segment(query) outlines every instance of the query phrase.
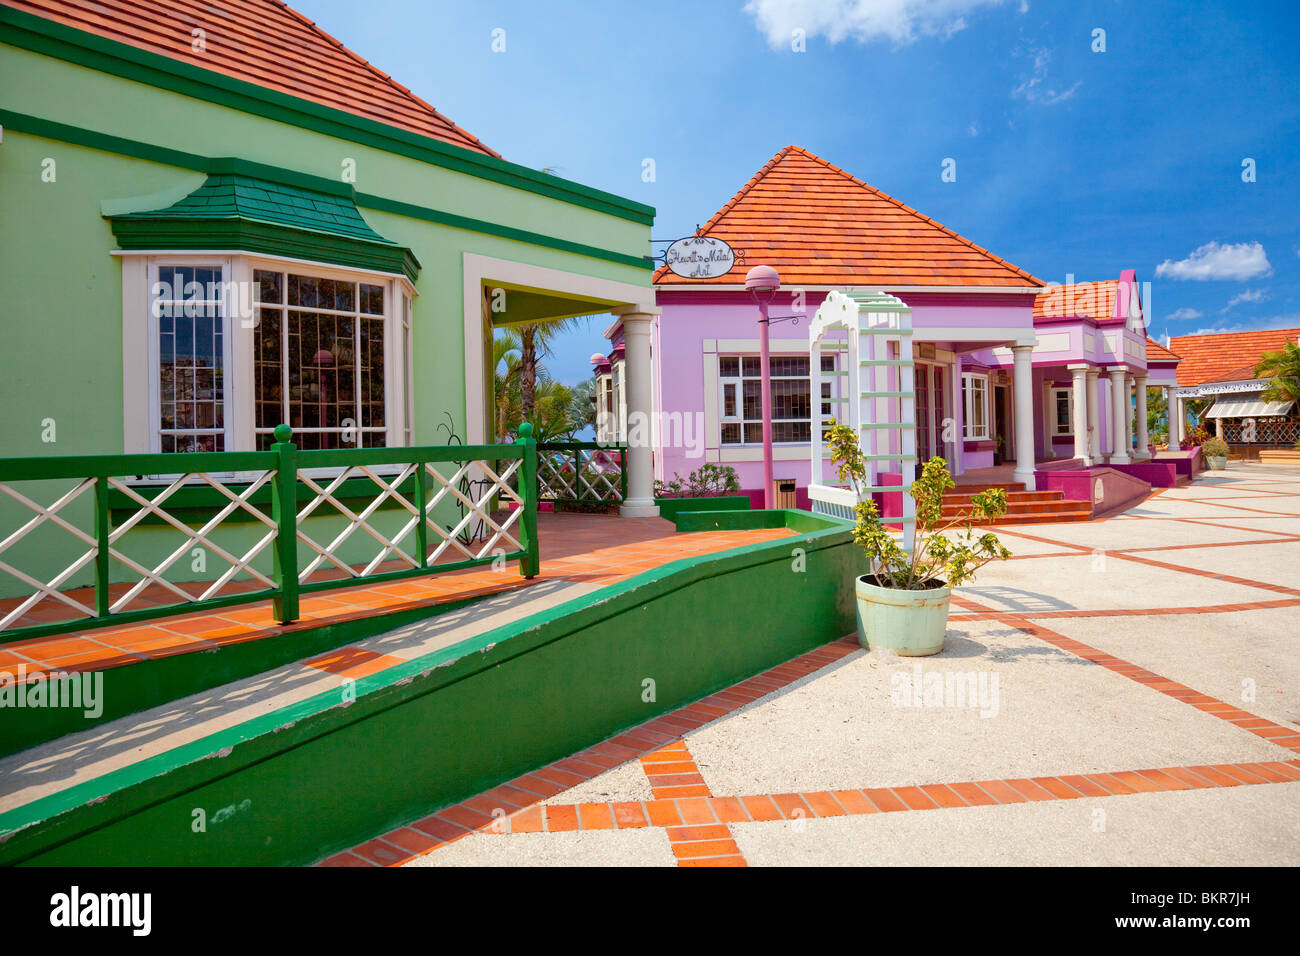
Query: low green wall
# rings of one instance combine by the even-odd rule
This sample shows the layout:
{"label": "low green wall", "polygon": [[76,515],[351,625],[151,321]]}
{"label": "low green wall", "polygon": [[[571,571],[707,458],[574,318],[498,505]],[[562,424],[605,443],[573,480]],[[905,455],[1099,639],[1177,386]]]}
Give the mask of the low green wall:
{"label": "low green wall", "polygon": [[[497,785],[854,631],[853,578],[865,569],[845,522],[789,511],[767,513],[765,520],[795,526],[798,535],[722,553],[677,561],[588,596],[357,682],[354,702],[327,693],[0,815],[0,864],[75,865],[264,865],[309,863]],[[198,809],[206,813],[206,831],[194,832]]]}
{"label": "low green wall", "polygon": [[723,496],[667,498],[656,498],[655,502],[660,508],[660,517],[672,521],[680,514],[695,511],[745,511],[750,509],[751,503],[749,495],[725,495]]}
{"label": "low green wall", "polygon": [[[16,708],[0,706],[0,757],[120,718],[316,655],[386,631],[458,609],[479,601],[480,597],[313,627],[305,627],[270,637],[219,646],[215,648],[103,669],[102,713],[96,718],[86,717],[83,708],[63,707]],[[3,669],[16,673],[15,665]]]}

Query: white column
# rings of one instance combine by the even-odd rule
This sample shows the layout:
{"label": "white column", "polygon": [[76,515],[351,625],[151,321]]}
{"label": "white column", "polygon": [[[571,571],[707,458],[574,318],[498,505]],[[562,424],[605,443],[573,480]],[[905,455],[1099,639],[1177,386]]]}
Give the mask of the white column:
{"label": "white column", "polygon": [[626,427],[627,452],[625,466],[627,474],[627,496],[620,509],[620,515],[626,517],[658,517],[659,510],[653,499],[653,467],[651,415],[652,391],[651,321],[661,311],[655,307],[638,305],[612,309],[612,313],[621,317],[625,344],[623,395],[627,410]]}
{"label": "white column", "polygon": [[[1073,457],[1080,459],[1087,465],[1093,464],[1090,457],[1089,427],[1091,420],[1088,409],[1087,380],[1088,365],[1084,364],[1067,366],[1072,374],[1072,405],[1074,442]],[[1049,413],[1054,414],[1054,409],[1049,409]]]}
{"label": "white column", "polygon": [[1221,416],[1215,419],[1216,423],[1216,434],[1220,439],[1224,438],[1224,420]]}
{"label": "white column", "polygon": [[1137,432],[1136,447],[1137,460],[1149,460],[1151,456],[1150,449],[1150,438],[1148,430],[1147,385],[1147,374],[1141,373],[1134,376],[1137,405],[1135,415]]}
{"label": "white column", "polygon": [[1107,368],[1111,383],[1113,450],[1109,460],[1110,464],[1130,464],[1131,459],[1128,453],[1128,403],[1127,372],[1123,366]]}
{"label": "white column", "polygon": [[1014,356],[1013,379],[1015,409],[1016,461],[1012,476],[1016,482],[1023,482],[1026,490],[1035,490],[1034,468],[1035,464],[1033,422],[1032,345],[1016,345],[1011,347]]}
{"label": "white column", "polygon": [[[1186,445],[1187,436],[1185,407],[1183,398],[1175,394],[1172,401],[1173,415],[1171,422],[1171,448],[1176,451]],[[1176,389],[1172,390],[1176,393]]]}
{"label": "white column", "polygon": [[1102,455],[1100,441],[1102,421],[1100,415],[1099,386],[1098,382],[1100,370],[1095,367],[1087,367],[1086,374],[1087,409],[1089,464],[1096,465],[1102,461]]}

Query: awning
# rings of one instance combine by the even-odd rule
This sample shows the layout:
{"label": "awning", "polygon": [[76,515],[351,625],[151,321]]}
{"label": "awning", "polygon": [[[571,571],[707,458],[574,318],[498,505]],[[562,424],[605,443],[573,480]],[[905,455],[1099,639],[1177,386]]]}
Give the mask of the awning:
{"label": "awning", "polygon": [[238,159],[213,159],[207,180],[190,194],[164,209],[107,216],[121,249],[225,250],[272,254],[349,267],[406,275],[414,283],[421,267],[411,250],[376,233],[357,210],[351,184],[312,180],[313,189],[285,181],[272,181],[249,174],[265,170]]}
{"label": "awning", "polygon": [[1204,418],[1258,418],[1282,416],[1286,414],[1294,403],[1290,401],[1270,402],[1257,400],[1253,401],[1221,401],[1216,402],[1205,414]]}

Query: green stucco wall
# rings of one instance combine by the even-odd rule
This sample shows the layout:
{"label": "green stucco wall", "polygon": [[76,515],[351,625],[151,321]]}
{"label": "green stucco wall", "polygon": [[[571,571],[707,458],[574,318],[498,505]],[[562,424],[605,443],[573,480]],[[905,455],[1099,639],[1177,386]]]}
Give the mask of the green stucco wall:
{"label": "green stucco wall", "polygon": [[[600,592],[600,601],[584,598],[356,682],[357,701],[342,707],[337,694],[317,697],[0,816],[0,864],[73,865],[267,865],[308,863],[504,782],[853,631],[852,579],[865,569],[847,523],[797,512],[764,512],[767,525],[792,527],[799,535],[714,555],[677,561]],[[212,816],[228,806],[229,818],[199,835],[190,829],[195,807]],[[720,527],[754,512],[714,513],[710,521]],[[655,700],[642,695],[646,677],[656,681]]]}
{"label": "green stucco wall", "polygon": [[[205,173],[190,167],[208,158],[231,156],[338,182],[346,159],[355,163],[357,204],[368,223],[383,236],[410,248],[422,265],[413,314],[413,439],[416,444],[445,444],[450,432],[465,437],[465,357],[462,253],[471,253],[643,286],[650,300],[647,268],[394,213],[411,205],[605,251],[613,258],[642,258],[649,252],[649,224],[498,182],[390,151],[131,80],[9,44],[25,42],[12,24],[18,13],[0,10],[0,76],[3,80],[5,127],[0,159],[0,300],[6,344],[0,352],[0,457],[120,453],[123,449],[122,295],[121,266],[101,203],[109,200],[134,210],[158,209],[160,192],[176,198],[203,183]],[[0,503],[0,529],[6,533],[31,514],[9,503]],[[79,131],[54,138],[22,131],[46,119]],[[121,137],[120,152],[70,143],[97,134]],[[64,566],[39,560],[29,571],[46,577]],[[26,592],[0,575],[0,597]],[[56,442],[43,442],[44,422],[54,420]],[[42,181],[45,160],[54,160],[55,182]],[[89,584],[89,568],[68,583]]]}

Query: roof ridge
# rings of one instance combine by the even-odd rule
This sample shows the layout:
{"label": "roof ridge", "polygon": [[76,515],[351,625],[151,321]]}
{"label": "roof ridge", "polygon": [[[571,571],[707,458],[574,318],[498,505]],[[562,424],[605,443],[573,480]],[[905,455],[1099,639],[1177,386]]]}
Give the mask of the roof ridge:
{"label": "roof ridge", "polygon": [[[744,184],[702,227],[698,227],[693,236],[706,236],[726,211],[734,207],[737,202],[750,191],[755,184],[764,177],[771,167],[787,154],[792,149],[797,149],[792,145],[788,145],[779,151]],[[666,264],[659,267],[652,278],[652,284],[666,274],[668,268]]]}
{"label": "roof ridge", "polygon": [[811,159],[844,176],[853,182],[909,213],[933,225],[951,237],[965,244],[980,253],[1009,268],[1023,277],[1044,285],[1043,281],[1017,266],[987,250],[934,219],[924,214],[839,167],[799,146],[793,146],[786,149],[794,149]]}
{"label": "roof ridge", "polygon": [[372,73],[378,76],[382,81],[415,101],[441,120],[445,122],[459,135],[476,144],[497,158],[502,158],[501,154],[482,143],[478,138],[461,127],[426,101],[396,81],[391,76],[345,45],[300,12],[289,6],[285,0],[266,0],[271,4],[281,8],[309,28],[313,32]]}
{"label": "roof ridge", "polygon": [[[782,161],[794,152],[847,179],[850,183],[887,202],[935,228],[949,238],[955,240],[984,257],[1006,268],[1019,277],[1042,286],[1046,285],[1042,280],[955,232],[948,227],[865,182],[846,170],[833,164],[803,147],[792,144],[781,149],[742,186],[694,235],[706,236]],[[668,270],[667,265],[662,265],[655,272],[652,282],[657,283],[667,276]]]}

